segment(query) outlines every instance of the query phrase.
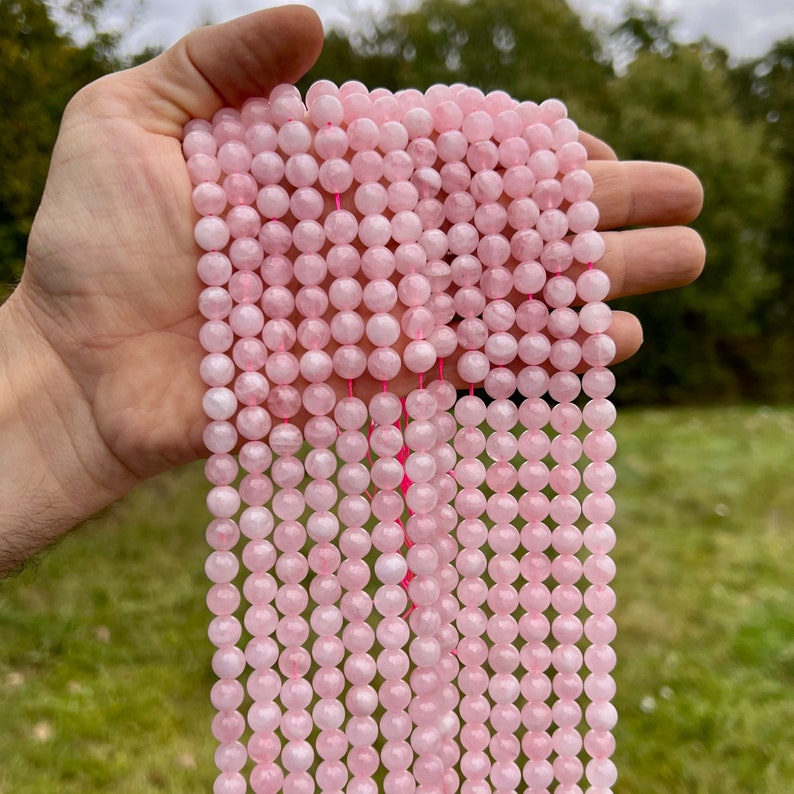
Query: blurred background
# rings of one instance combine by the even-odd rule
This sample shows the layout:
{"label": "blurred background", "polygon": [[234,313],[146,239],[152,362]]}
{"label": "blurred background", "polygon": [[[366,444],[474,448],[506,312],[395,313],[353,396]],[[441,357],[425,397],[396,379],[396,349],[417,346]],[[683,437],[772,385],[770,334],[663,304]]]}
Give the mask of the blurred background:
{"label": "blurred background", "polygon": [[[314,79],[357,80],[394,89],[460,81],[529,100],[560,96],[580,126],[608,141],[623,159],[669,160],[692,168],[704,183],[706,202],[696,227],[708,246],[707,269],[694,286],[657,295],[622,299],[618,306],[640,315],[646,342],[637,357],[618,367],[618,517],[619,668],[618,792],[644,794],[659,792],[794,792],[794,598],[791,538],[794,531],[794,321],[794,11],[782,0],[749,4],[694,0],[673,16],[674,3],[648,5],[556,0],[427,0],[417,4],[335,3],[314,3],[329,24],[326,48],[303,88]],[[0,590],[0,793],[207,791],[213,776],[207,693],[211,682],[203,595],[203,492],[201,468],[192,466],[157,479],[75,534]],[[204,4],[173,0],[0,0],[0,292],[11,290],[23,267],[27,234],[37,207],[63,107],[80,86],[108,72],[147,60],[194,25],[254,10],[253,1]]]}

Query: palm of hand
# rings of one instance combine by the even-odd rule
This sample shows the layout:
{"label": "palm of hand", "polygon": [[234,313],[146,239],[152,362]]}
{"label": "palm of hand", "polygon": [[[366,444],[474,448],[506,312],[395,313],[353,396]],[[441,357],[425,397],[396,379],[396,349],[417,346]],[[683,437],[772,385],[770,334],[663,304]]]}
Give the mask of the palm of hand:
{"label": "palm of hand", "polygon": [[[196,308],[195,248],[184,211],[190,200],[190,188],[178,140],[145,128],[139,120],[122,111],[131,105],[109,91],[96,98],[91,90],[79,96],[65,116],[40,215],[31,235],[28,264],[22,286],[35,321],[70,375],[78,398],[86,400],[98,432],[111,453],[138,477],[145,477],[163,469],[195,458],[201,446],[200,382],[196,375],[201,354],[195,342],[201,319]],[[68,190],[75,199],[67,204],[60,197]]]}
{"label": "palm of hand", "polygon": [[[202,321],[195,304],[200,285],[195,274],[196,249],[185,214],[191,191],[177,136],[189,115],[207,116],[223,104],[235,104],[265,88],[250,75],[270,75],[270,83],[295,80],[311,64],[322,37],[316,21],[307,29],[310,12],[290,7],[255,15],[256,26],[243,20],[197,31],[166,54],[136,70],[107,77],[78,94],[65,115],[41,209],[31,235],[27,268],[17,296],[62,372],[59,381],[84,408],[85,428],[75,428],[99,439],[112,458],[138,480],[202,454],[201,383],[197,375],[201,352],[195,341]],[[620,164],[605,145],[590,140],[602,230],[646,224],[663,228],[608,234],[604,264],[613,278],[613,296],[686,284],[702,268],[702,244],[690,230],[663,224],[687,222],[698,213],[701,197],[698,181],[684,170],[660,164]],[[633,354],[642,338],[636,318],[616,312],[611,333],[616,339],[619,359]],[[253,71],[228,58],[228,39],[241,41],[263,62]],[[306,45],[304,49],[291,47],[299,39]],[[357,394],[374,385],[360,383]]]}

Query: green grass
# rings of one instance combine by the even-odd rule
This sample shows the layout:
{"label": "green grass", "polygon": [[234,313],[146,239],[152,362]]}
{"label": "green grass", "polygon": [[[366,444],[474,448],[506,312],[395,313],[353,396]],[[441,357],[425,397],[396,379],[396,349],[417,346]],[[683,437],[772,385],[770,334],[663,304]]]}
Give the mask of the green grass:
{"label": "green grass", "polygon": [[[794,792],[794,600],[794,409],[735,409],[622,412],[615,430],[619,438],[617,502],[618,636],[618,791],[623,794],[740,793],[779,794]],[[0,586],[0,794],[71,794],[211,791],[214,774],[209,701],[211,647],[206,639],[204,510],[201,466],[192,466],[152,481],[98,519],[74,533],[35,565]]]}

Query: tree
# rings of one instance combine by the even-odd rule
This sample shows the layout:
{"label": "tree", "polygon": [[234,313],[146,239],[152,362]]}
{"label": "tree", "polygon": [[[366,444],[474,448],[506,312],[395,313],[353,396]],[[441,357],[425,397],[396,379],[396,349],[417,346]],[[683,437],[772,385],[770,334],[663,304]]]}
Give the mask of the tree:
{"label": "tree", "polygon": [[759,333],[746,341],[747,355],[755,364],[750,373],[756,382],[763,385],[770,399],[791,401],[794,397],[794,380],[791,376],[791,363],[794,358],[794,272],[791,265],[794,252],[794,226],[789,213],[794,205],[794,37],[775,43],[765,56],[737,65],[731,72],[738,110],[746,120],[760,120],[763,126],[765,144],[778,160],[780,177],[784,180],[784,190],[770,219],[769,240],[765,266],[776,277],[778,287],[762,305],[759,314]]}
{"label": "tree", "polygon": [[758,335],[763,305],[781,284],[779,275],[768,267],[770,233],[783,188],[776,159],[765,139],[764,124],[755,118],[740,116],[735,106],[727,54],[706,41],[690,45],[676,44],[669,30],[655,15],[625,21],[616,32],[624,37],[628,30],[636,47],[635,57],[625,73],[614,80],[611,87],[612,112],[610,141],[624,158],[667,160],[689,166],[705,185],[705,206],[695,226],[705,239],[709,265],[699,281],[683,290],[654,296],[652,300],[628,299],[620,303],[640,316],[646,331],[643,351],[623,369],[621,396],[632,401],[679,402],[760,397],[750,376],[755,368],[754,356],[748,354],[747,341]]}
{"label": "tree", "polygon": [[112,70],[116,64],[112,54],[112,38],[99,34],[84,47],[78,47],[69,37],[58,30],[44,0],[13,0],[0,4],[0,94],[3,109],[3,121],[0,125],[0,298],[4,285],[10,285],[18,278],[24,262],[27,237],[43,188],[62,112],[71,96],[85,84]]}
{"label": "tree", "polygon": [[564,96],[576,118],[582,117],[585,106],[590,113],[600,113],[612,67],[596,58],[601,47],[597,38],[563,0],[476,0],[427,0],[413,11],[393,13],[380,20],[370,20],[349,36],[337,31],[330,34],[318,63],[306,81],[321,77],[338,80],[359,79],[371,87],[384,86],[393,90],[408,87],[424,89],[436,83],[448,84],[461,82],[486,90],[501,89],[520,99],[542,100],[551,96]]}

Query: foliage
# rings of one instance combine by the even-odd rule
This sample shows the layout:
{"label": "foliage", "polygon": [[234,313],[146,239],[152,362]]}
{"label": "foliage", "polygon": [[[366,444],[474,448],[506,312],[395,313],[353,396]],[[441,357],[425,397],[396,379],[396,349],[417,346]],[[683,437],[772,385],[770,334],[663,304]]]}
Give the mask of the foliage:
{"label": "foliage", "polygon": [[[706,187],[706,204],[697,225],[709,252],[709,266],[699,282],[685,290],[623,301],[620,305],[641,315],[647,339],[642,352],[622,370],[620,399],[630,402],[678,402],[781,398],[780,377],[770,377],[786,359],[786,344],[779,339],[777,356],[755,344],[765,333],[768,302],[788,281],[787,269],[769,260],[784,184],[778,165],[777,150],[765,132],[766,123],[757,112],[743,113],[736,107],[732,73],[726,54],[706,41],[684,47],[675,40],[670,21],[648,7],[629,6],[623,19],[611,31],[591,32],[563,0],[463,2],[459,0],[426,0],[415,11],[395,12],[364,24],[349,37],[333,31],[318,66],[308,78],[356,79],[393,88],[460,82],[504,90],[519,98],[564,97],[574,117],[610,142],[624,159],[666,160],[687,166],[696,172]],[[611,67],[612,61],[625,65],[617,74]],[[791,252],[794,241],[788,239],[783,249]],[[780,56],[779,69],[791,62]]]}
{"label": "foliage", "polygon": [[[617,624],[618,788],[624,794],[678,794],[697,792],[789,794],[794,773],[794,597],[790,548],[794,524],[794,489],[790,488],[794,421],[793,409],[623,410],[614,431],[618,438],[616,502]],[[200,463],[151,481],[106,514],[66,539],[35,566],[0,585],[0,794],[191,792],[210,790],[214,776],[209,691],[213,681],[203,570],[206,485]]]}
{"label": "foliage", "polygon": [[772,213],[767,254],[763,266],[777,275],[778,288],[763,304],[759,313],[759,332],[755,338],[745,341],[749,357],[756,361],[754,373],[758,382],[776,387],[775,398],[790,400],[794,397],[794,382],[791,377],[791,362],[794,356],[794,274],[791,264],[794,251],[794,225],[791,221],[791,209],[794,205],[794,37],[775,44],[765,56],[740,64],[731,71],[737,108],[744,118],[760,120],[764,127],[764,140],[777,159],[785,186],[777,212]]}
{"label": "foliage", "polygon": [[359,79],[370,85],[383,85],[393,90],[410,86],[423,90],[436,83],[449,84],[460,82],[487,90],[504,90],[517,97],[542,100],[550,96],[565,96],[575,113],[583,104],[595,111],[604,99],[611,67],[598,61],[599,42],[563,0],[480,0],[473,2],[458,0],[427,0],[415,10],[391,14],[381,19],[371,20],[348,37],[338,31],[331,33],[318,63],[306,80],[321,77],[340,80]]}
{"label": "foliage", "polygon": [[55,26],[45,0],[15,0],[0,4],[0,93],[4,110],[0,133],[0,297],[4,286],[13,283],[19,276],[24,262],[27,236],[41,195],[62,112],[71,96],[84,85],[115,68],[112,39],[100,33],[87,46],[79,47]]}
{"label": "foliage", "polygon": [[623,76],[612,83],[614,121],[610,141],[623,158],[665,160],[685,165],[698,174],[705,186],[705,209],[695,225],[706,243],[708,262],[703,276],[693,285],[681,291],[621,302],[621,306],[637,311],[645,325],[646,343],[640,355],[623,369],[623,400],[679,402],[695,399],[730,399],[753,396],[754,383],[744,381],[752,361],[742,360],[740,344],[758,333],[762,305],[780,285],[780,275],[767,266],[770,228],[778,208],[783,185],[775,158],[765,139],[762,121],[744,119],[735,111],[724,54],[704,44],[666,48],[665,54],[643,49]]}
{"label": "foliage", "polygon": [[[707,271],[693,287],[647,298],[629,298],[618,304],[640,315],[647,339],[641,353],[622,367],[620,398],[629,403],[688,402],[720,400],[786,401],[794,399],[790,367],[794,352],[794,272],[789,266],[794,250],[794,229],[784,209],[794,205],[794,40],[778,42],[763,58],[733,65],[725,52],[706,41],[684,46],[676,40],[670,20],[648,5],[628,5],[614,28],[588,29],[564,0],[426,0],[411,10],[361,18],[353,32],[330,31],[318,64],[301,84],[304,89],[313,79],[357,80],[394,89],[458,82],[506,91],[521,99],[565,98],[573,117],[614,146],[622,157],[674,161],[694,169],[705,185],[706,205],[696,225],[709,251]],[[81,48],[55,25],[46,0],[17,0],[0,5],[0,91],[6,113],[0,129],[0,286],[15,281],[23,264],[26,238],[41,193],[60,115],[69,97],[86,82],[120,65],[114,38],[100,30],[105,0],[59,0],[58,9],[71,28],[94,31],[90,42]],[[127,61],[134,65],[152,56],[149,51]]]}

